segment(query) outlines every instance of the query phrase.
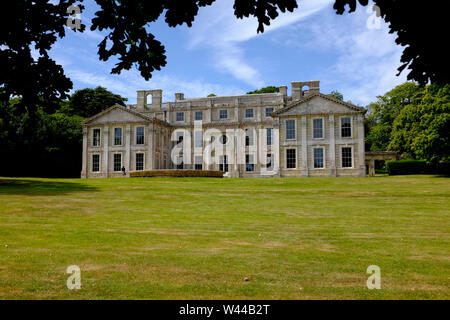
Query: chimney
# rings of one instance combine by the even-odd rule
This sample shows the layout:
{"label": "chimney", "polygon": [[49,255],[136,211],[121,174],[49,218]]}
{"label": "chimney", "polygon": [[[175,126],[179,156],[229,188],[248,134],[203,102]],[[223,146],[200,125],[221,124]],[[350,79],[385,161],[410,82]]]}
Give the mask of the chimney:
{"label": "chimney", "polygon": [[297,101],[301,99],[303,95],[302,90],[302,82],[291,82],[292,90],[292,99],[293,101]]}
{"label": "chimney", "polygon": [[137,93],[137,109],[138,111],[142,111],[142,110],[146,109],[146,98],[147,94],[145,90],[138,90]]}
{"label": "chimney", "polygon": [[[320,81],[318,80],[312,80],[314,81],[300,82],[292,82],[292,100],[295,101],[300,100],[302,97],[311,95],[312,94],[320,93]],[[303,91],[303,89],[306,85],[307,89]]]}
{"label": "chimney", "polygon": [[280,92],[283,96],[287,96],[287,86],[280,86],[279,89],[279,94]]}
{"label": "chimney", "polygon": [[150,92],[152,96],[152,110],[157,110],[161,109],[162,101],[162,90],[160,89],[153,89],[155,90],[151,90]]}
{"label": "chimney", "polygon": [[311,94],[316,93],[320,93],[320,82],[319,80],[315,80],[313,81],[309,81],[309,86],[310,90],[309,90]]}
{"label": "chimney", "polygon": [[177,101],[184,100],[184,93],[175,93],[175,102]]}

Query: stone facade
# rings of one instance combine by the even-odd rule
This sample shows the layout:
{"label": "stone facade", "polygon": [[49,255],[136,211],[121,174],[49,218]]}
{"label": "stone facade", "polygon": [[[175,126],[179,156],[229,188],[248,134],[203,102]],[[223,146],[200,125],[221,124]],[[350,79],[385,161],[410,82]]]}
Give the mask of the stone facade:
{"label": "stone facade", "polygon": [[[162,90],[137,91],[137,104],[126,107],[115,105],[83,122],[83,164],[81,177],[88,178],[122,176],[122,166],[127,171],[166,169],[224,170],[229,177],[304,176],[365,176],[364,135],[363,119],[366,109],[320,93],[319,81],[292,82],[292,95],[288,96],[286,86],[282,86],[277,93],[185,99],[183,93],[175,93],[175,102],[162,103]],[[151,105],[147,104],[147,98],[151,94]]]}

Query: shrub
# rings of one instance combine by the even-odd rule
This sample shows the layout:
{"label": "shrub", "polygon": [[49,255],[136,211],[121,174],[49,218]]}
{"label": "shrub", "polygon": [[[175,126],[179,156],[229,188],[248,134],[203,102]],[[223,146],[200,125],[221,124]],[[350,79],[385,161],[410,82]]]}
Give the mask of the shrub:
{"label": "shrub", "polygon": [[450,161],[444,161],[436,164],[430,165],[428,167],[427,173],[436,174],[441,174],[449,176],[450,174]]}
{"label": "shrub", "polygon": [[397,175],[418,174],[422,174],[427,173],[427,166],[426,161],[422,160],[400,160],[396,161],[391,161],[387,162],[386,167],[389,175]]}
{"label": "shrub", "polygon": [[200,170],[154,170],[150,171],[138,171],[130,172],[130,177],[211,177],[222,178],[224,173],[224,172],[220,171]]}

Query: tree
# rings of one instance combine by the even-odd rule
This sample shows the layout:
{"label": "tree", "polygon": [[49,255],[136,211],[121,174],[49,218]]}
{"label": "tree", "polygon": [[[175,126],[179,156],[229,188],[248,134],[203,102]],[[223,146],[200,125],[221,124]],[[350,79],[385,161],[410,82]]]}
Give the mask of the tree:
{"label": "tree", "polygon": [[[72,82],[66,76],[62,67],[49,57],[48,52],[57,39],[65,36],[65,27],[67,19],[67,8],[76,2],[73,0],[60,1],[57,4],[42,0],[19,0],[8,3],[8,18],[0,19],[0,64],[2,69],[0,73],[0,87],[4,87],[0,94],[0,99],[5,102],[16,95],[22,97],[17,107],[23,110],[27,105],[32,118],[36,108],[32,108],[44,100],[47,100],[45,107],[53,111],[57,108],[60,100],[66,98],[69,91],[72,87]],[[37,50],[39,57],[35,60],[30,53],[33,48]],[[81,25],[80,31],[84,30],[85,26]]]}
{"label": "tree", "polygon": [[417,159],[425,160],[429,163],[436,163],[450,160],[450,83],[442,86],[436,85],[431,85],[426,87],[421,94],[416,96],[411,103],[403,108],[395,119],[392,130],[392,137],[388,149],[397,151],[406,157]]}
{"label": "tree", "polygon": [[[406,68],[410,70],[407,76],[407,80],[413,80],[425,86],[428,82],[445,84],[450,82],[450,64],[445,50],[442,50],[440,42],[437,37],[431,36],[442,30],[446,30],[446,26],[447,6],[445,2],[437,2],[390,0],[373,0],[374,6],[373,8],[377,15],[381,16],[388,24],[390,33],[396,34],[396,43],[404,47],[401,59],[401,65],[398,69],[398,75]],[[347,6],[349,7],[349,13],[355,11],[357,4],[356,0],[335,0],[334,8],[338,14],[343,14]],[[365,6],[368,4],[368,0],[358,0],[361,5]]]}
{"label": "tree", "polygon": [[6,102],[0,102],[0,113],[1,125],[0,130],[2,137],[0,141],[0,157],[2,161],[0,168],[0,176],[29,176],[52,177],[79,177],[81,169],[82,145],[82,129],[79,123],[84,119],[78,116],[71,116],[58,112],[52,114],[44,113],[42,106],[34,107],[34,116],[30,117],[28,110],[22,112],[20,99],[16,99]]}
{"label": "tree", "polygon": [[[29,113],[32,117],[32,107],[44,99],[46,108],[52,109],[60,99],[65,99],[73,84],[66,76],[62,67],[49,58],[48,52],[59,37],[64,37],[67,18],[67,8],[79,0],[61,0],[57,3],[41,0],[18,0],[8,2],[8,19],[0,19],[0,64],[3,68],[0,74],[1,100],[7,101],[14,96],[20,96],[22,109],[27,105],[30,109]],[[123,1],[105,0],[95,0],[101,8],[92,20],[91,30],[106,30],[108,33],[99,45],[98,54],[100,60],[107,61],[113,56],[119,61],[110,72],[118,74],[135,66],[147,81],[155,70],[159,70],[166,65],[165,47],[149,32],[149,24],[164,14],[166,23],[172,28],[185,23],[191,27],[200,7],[211,5],[215,0],[154,1],[134,0]],[[435,41],[431,35],[441,30],[446,30],[447,13],[444,1],[437,3],[418,5],[424,3],[416,1],[384,0],[374,0],[380,14],[389,25],[390,32],[397,34],[396,44],[404,46],[399,72],[409,67],[408,79],[424,84],[429,81],[444,83],[450,82],[449,61],[446,50],[442,50],[440,41]],[[265,27],[282,12],[291,11],[298,7],[296,0],[235,0],[233,8],[236,18],[254,16],[258,21],[257,32],[263,32]],[[335,0],[334,8],[338,14],[342,14],[347,6],[354,12],[357,5],[356,0]],[[36,60],[30,55],[33,47],[38,50],[39,56]],[[368,5],[368,0],[357,0],[363,6]],[[79,31],[83,31],[85,27],[82,23]]]}
{"label": "tree", "polygon": [[125,107],[125,101],[127,101],[127,98],[122,97],[109,91],[105,88],[99,86],[95,89],[87,88],[78,90],[73,93],[70,98],[61,109],[61,110],[69,115],[77,115],[86,118],[90,117],[110,107],[115,104],[119,104]]}
{"label": "tree", "polygon": [[261,89],[248,92],[246,93],[249,94],[257,94],[268,93],[272,93],[279,92],[279,88],[274,86],[266,86],[268,87],[261,88]]}
{"label": "tree", "polygon": [[411,82],[407,82],[400,85],[383,95],[377,97],[377,101],[372,103],[368,107],[368,116],[366,122],[368,129],[366,132],[366,141],[368,148],[372,151],[382,151],[387,150],[391,137],[391,132],[394,121],[404,107],[410,104],[414,97],[424,90],[418,85]]}
{"label": "tree", "polygon": [[213,93],[209,94],[208,93],[207,97],[212,97],[217,96]]}
{"label": "tree", "polygon": [[330,92],[332,93],[328,94],[333,97],[342,101],[344,100],[343,95],[339,92],[335,90],[333,91]]}
{"label": "tree", "polygon": [[21,98],[15,98],[8,101],[0,101],[0,159],[2,159],[2,166],[0,166],[0,176],[76,177],[80,176],[82,153],[82,128],[80,124],[83,119],[91,116],[107,108],[116,103],[124,105],[126,99],[101,87],[93,89],[88,88],[76,91],[68,100],[61,101],[59,110],[52,113],[45,112],[50,109],[45,106],[46,101],[42,101],[30,108],[22,103]]}

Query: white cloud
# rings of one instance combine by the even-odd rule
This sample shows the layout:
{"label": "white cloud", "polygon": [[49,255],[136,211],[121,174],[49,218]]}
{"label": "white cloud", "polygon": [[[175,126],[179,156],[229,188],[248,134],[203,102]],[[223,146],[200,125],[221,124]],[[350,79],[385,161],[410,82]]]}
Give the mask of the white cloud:
{"label": "white cloud", "polygon": [[92,87],[102,86],[113,92],[128,98],[128,103],[136,103],[136,90],[147,89],[154,89],[158,88],[163,90],[163,101],[174,101],[174,92],[184,92],[186,98],[199,97],[204,97],[211,93],[218,95],[231,95],[242,94],[242,90],[236,87],[226,86],[212,83],[208,83],[199,79],[184,79],[167,75],[155,74],[150,81],[145,81],[139,73],[140,72],[134,70],[121,72],[121,75],[114,75],[94,73],[72,68],[66,70],[71,79]]}
{"label": "white cloud", "polygon": [[301,41],[295,36],[287,36],[284,44],[298,49],[307,48],[311,50],[335,53],[335,63],[331,66],[323,69],[319,77],[323,85],[324,83],[343,93],[345,99],[350,99],[355,103],[366,105],[375,99],[376,95],[383,94],[397,85],[406,81],[406,76],[403,72],[400,77],[396,77],[397,69],[400,65],[400,58],[403,48],[395,44],[395,35],[389,34],[387,24],[381,20],[380,29],[369,29],[366,23],[371,14],[366,11],[368,7],[359,6],[355,13],[341,15],[336,15],[332,10],[321,13],[319,19],[320,23],[305,23],[295,26],[296,29],[307,34],[307,42]]}
{"label": "white cloud", "polygon": [[251,18],[237,19],[233,11],[233,0],[228,0],[215,3],[211,6],[201,10],[193,26],[189,31],[189,48],[207,48],[212,54],[215,68],[221,72],[230,74],[237,79],[242,81],[255,87],[260,87],[264,85],[265,81],[259,70],[256,70],[245,58],[245,53],[242,43],[256,37],[265,35],[276,30],[290,25],[308,17],[332,3],[332,0],[308,0],[300,1],[299,8],[292,13],[282,13],[272,22],[270,26],[265,28],[264,34],[256,34],[258,24],[256,18]]}

